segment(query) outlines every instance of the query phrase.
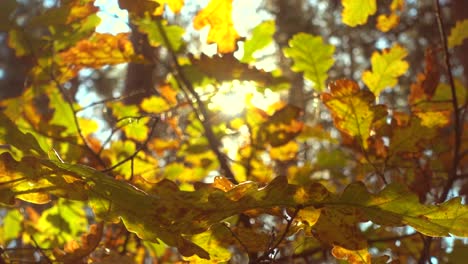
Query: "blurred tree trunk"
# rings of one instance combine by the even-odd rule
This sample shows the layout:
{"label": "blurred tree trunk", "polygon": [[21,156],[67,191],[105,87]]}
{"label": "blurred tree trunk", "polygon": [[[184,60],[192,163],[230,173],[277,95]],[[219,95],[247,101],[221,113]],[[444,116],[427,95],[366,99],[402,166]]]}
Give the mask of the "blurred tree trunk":
{"label": "blurred tree trunk", "polygon": [[156,93],[155,86],[157,82],[157,66],[156,62],[158,61],[159,48],[152,47],[149,43],[146,34],[139,32],[137,26],[131,24],[131,35],[130,39],[134,48],[136,54],[141,54],[148,63],[129,63],[128,65],[125,82],[122,94],[127,95],[138,92],[138,95],[133,96],[126,98],[124,102],[127,104],[139,104],[144,98]]}
{"label": "blurred tree trunk", "polygon": [[[304,4],[302,0],[291,0],[287,1],[277,0],[272,0],[272,6],[276,15],[276,33],[274,37],[280,49],[288,46],[288,40],[295,34],[299,32],[308,32],[310,23],[306,20],[309,15],[302,12]],[[281,69],[284,74],[290,81],[291,87],[289,91],[288,102],[303,109],[305,108],[304,91],[304,82],[302,74],[291,71],[291,63],[280,50],[279,54],[279,64]],[[294,13],[290,11],[294,9]]]}

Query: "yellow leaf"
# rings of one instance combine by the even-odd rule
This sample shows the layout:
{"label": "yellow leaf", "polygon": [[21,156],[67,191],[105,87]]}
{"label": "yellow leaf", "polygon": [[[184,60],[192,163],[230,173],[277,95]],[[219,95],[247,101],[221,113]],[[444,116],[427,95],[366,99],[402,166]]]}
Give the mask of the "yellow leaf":
{"label": "yellow leaf", "polygon": [[298,153],[299,149],[299,145],[294,141],[290,141],[284,145],[276,147],[270,149],[270,155],[272,159],[282,161],[286,161],[294,159]]}
{"label": "yellow leaf", "polygon": [[387,32],[397,26],[400,20],[400,17],[395,13],[393,13],[389,15],[388,16],[384,14],[378,16],[377,21],[377,26],[376,24],[377,29],[378,29],[383,32]]}
{"label": "yellow leaf", "polygon": [[89,119],[82,118],[78,118],[78,123],[79,123],[82,134],[86,137],[91,134],[97,131],[98,127],[98,125],[96,121]]}
{"label": "yellow leaf", "polygon": [[238,34],[234,27],[232,19],[232,0],[211,0],[207,6],[197,14],[193,21],[195,29],[199,30],[208,25],[211,27],[208,35],[207,42],[208,44],[215,43],[218,45],[218,53],[230,53],[236,51],[236,43],[239,38]]}
{"label": "yellow leaf", "polygon": [[376,10],[376,0],[341,0],[344,8],[342,13],[342,17],[343,23],[349,26],[354,27],[358,25],[362,25],[366,23],[369,16],[375,14]]}
{"label": "yellow leaf", "polygon": [[421,120],[421,125],[430,128],[439,127],[443,127],[449,123],[450,121],[450,116],[451,112],[449,111],[428,111],[426,112],[419,112],[415,113]]}
{"label": "yellow leaf", "polygon": [[165,4],[167,4],[172,11],[172,12],[176,14],[179,13],[182,8],[184,4],[184,0],[157,0],[157,1],[160,5],[155,11],[153,14],[154,15],[162,15],[164,11]]}
{"label": "yellow leaf", "polygon": [[141,104],[141,108],[145,111],[149,113],[159,114],[170,109],[170,107],[164,99],[160,97],[156,96],[152,96],[144,99]]}
{"label": "yellow leaf", "polygon": [[364,264],[371,263],[371,256],[368,251],[367,248],[363,249],[355,250],[349,250],[345,248],[338,246],[334,246],[332,250],[332,252],[333,256],[339,259],[347,260],[349,262],[347,263],[358,264]]}
{"label": "yellow leaf", "polygon": [[450,36],[448,38],[448,47],[451,48],[458,46],[462,44],[464,40],[468,38],[468,19],[465,19],[461,21],[457,21],[456,24],[451,30]]}
{"label": "yellow leaf", "polygon": [[407,50],[397,44],[390,49],[383,50],[381,54],[374,52],[371,59],[372,68],[372,72],[368,70],[363,73],[362,78],[363,81],[374,94],[377,98],[385,88],[395,86],[397,83],[397,78],[402,75],[406,72],[409,66],[407,62],[403,60],[407,55]]}

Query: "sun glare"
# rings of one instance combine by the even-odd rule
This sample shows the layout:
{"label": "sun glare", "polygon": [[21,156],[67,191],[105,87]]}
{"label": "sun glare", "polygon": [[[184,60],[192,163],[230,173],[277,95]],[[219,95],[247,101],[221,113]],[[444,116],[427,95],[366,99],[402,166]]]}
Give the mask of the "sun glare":
{"label": "sun glare", "polygon": [[263,110],[266,110],[268,106],[278,101],[280,97],[278,94],[267,89],[263,92],[258,92],[256,87],[250,82],[233,81],[232,83],[226,83],[221,85],[215,95],[211,97],[209,105],[210,109],[220,111],[220,112],[230,116],[235,116],[240,114],[245,109],[246,101],[249,95],[252,104],[257,107]]}

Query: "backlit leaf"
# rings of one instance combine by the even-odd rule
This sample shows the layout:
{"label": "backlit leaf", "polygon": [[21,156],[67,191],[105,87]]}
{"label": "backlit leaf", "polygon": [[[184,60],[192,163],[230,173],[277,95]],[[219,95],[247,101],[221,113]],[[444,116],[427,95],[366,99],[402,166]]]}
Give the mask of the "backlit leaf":
{"label": "backlit leaf", "polygon": [[94,251],[99,244],[101,240],[103,232],[103,222],[91,225],[89,229],[89,233],[86,233],[81,236],[81,245],[77,245],[74,240],[67,242],[64,248],[64,252],[54,251],[54,254],[57,259],[57,261],[65,263],[77,263],[81,262]]}
{"label": "backlit leaf", "polygon": [[332,114],[334,122],[337,128],[344,133],[352,137],[356,137],[359,143],[366,149],[367,147],[367,139],[369,138],[374,122],[383,118],[387,115],[386,107],[382,105],[375,105],[375,97],[371,92],[364,90],[360,90],[356,82],[349,80],[339,80],[329,84],[330,93],[322,93],[321,98],[322,102],[329,108]]}
{"label": "backlit leaf", "polygon": [[167,25],[162,22],[158,22],[147,16],[140,19],[135,20],[133,23],[138,26],[138,30],[143,33],[147,34],[150,45],[157,47],[161,45],[167,46],[157,24],[158,23],[163,23],[162,27],[169,40],[171,47],[174,51],[178,51],[182,45],[182,37],[185,32],[183,28],[176,25]]}
{"label": "backlit leaf", "polygon": [[377,9],[376,0],[342,0],[343,9],[342,16],[343,23],[349,26],[353,27],[358,25],[362,25],[367,23],[368,17],[374,14]]}
{"label": "backlit leaf", "polygon": [[407,190],[403,187],[395,184],[390,184],[378,194],[370,194],[362,183],[356,183],[348,186],[339,199],[338,203],[343,202],[350,206],[360,208],[370,220],[377,224],[389,226],[410,225],[418,231],[426,235],[435,237],[446,236],[450,234],[457,236],[468,236],[468,230],[466,227],[468,224],[468,206],[461,204],[461,198],[455,198],[439,205],[424,205],[419,203],[418,197]]}
{"label": "backlit leaf", "polygon": [[448,47],[451,48],[461,45],[468,37],[468,19],[463,19],[465,20],[457,21],[455,25],[451,30],[450,34],[448,38]]}
{"label": "backlit leaf", "polygon": [[19,210],[11,210],[6,213],[6,215],[2,216],[2,226],[0,226],[1,231],[0,234],[2,234],[0,241],[5,245],[8,245],[12,240],[17,238],[22,230],[23,229],[22,225],[23,217]]}
{"label": "backlit leaf", "polygon": [[319,36],[315,36],[304,33],[297,33],[289,42],[289,47],[283,49],[285,56],[291,58],[294,63],[292,69],[297,72],[304,72],[304,76],[313,83],[313,88],[318,91],[323,91],[325,88],[325,82],[328,77],[327,74],[328,70],[333,66],[334,62],[333,54],[336,48],[332,45],[324,44],[323,39]]}
{"label": "backlit leaf", "polygon": [[230,233],[226,228],[220,224],[212,227],[211,230],[205,232],[191,237],[191,241],[192,241],[206,250],[210,253],[210,258],[209,260],[201,258],[196,255],[188,258],[183,258],[191,263],[202,264],[207,264],[211,263],[215,264],[229,261],[231,257],[231,252],[226,248],[222,244],[224,238],[232,235]]}
{"label": "backlit leaf", "polygon": [[88,40],[86,39],[79,42],[73,47],[62,53],[60,55],[64,63],[74,65],[79,68],[91,67],[92,68],[98,68],[107,65],[113,65],[128,62],[134,57],[133,47],[128,37],[128,33],[120,33],[116,35],[112,35],[107,33],[96,33]]}
{"label": "backlit leaf", "polygon": [[245,63],[249,63],[255,60],[253,56],[255,52],[264,48],[268,46],[273,40],[273,35],[275,31],[275,25],[273,20],[269,20],[261,23],[255,27],[252,31],[252,37],[247,40],[244,44],[244,53],[242,58],[240,61]]}
{"label": "backlit leaf", "polygon": [[363,82],[365,83],[374,94],[377,98],[383,90],[395,86],[397,83],[397,78],[402,75],[406,72],[409,66],[407,62],[403,60],[407,55],[407,50],[397,44],[395,44],[391,49],[387,49],[383,50],[381,54],[374,52],[371,59],[372,71],[367,70],[363,73],[362,78]]}
{"label": "backlit leaf", "polygon": [[161,113],[170,109],[170,107],[165,100],[161,97],[156,96],[152,96],[147,98],[146,98],[142,101],[141,106],[142,109],[147,112],[157,114]]}
{"label": "backlit leaf", "polygon": [[299,108],[292,105],[287,105],[274,112],[274,114],[265,122],[261,125],[258,131],[257,142],[255,142],[258,146],[262,146],[265,144],[270,145],[273,147],[278,147],[286,144],[300,134],[303,127],[303,123],[298,119],[302,114],[302,110]]}
{"label": "backlit leaf", "polygon": [[184,0],[156,0],[160,5],[153,13],[153,15],[158,15],[156,16],[162,15],[164,11],[165,5],[169,6],[169,7],[175,14],[180,13],[181,10],[184,4]]}
{"label": "backlit leaf", "polygon": [[348,261],[348,263],[357,264],[370,264],[371,262],[371,256],[368,251],[367,249],[353,250],[349,250],[345,248],[338,246],[334,246],[332,250],[332,255],[338,259],[342,259]]}
{"label": "backlit leaf", "polygon": [[207,44],[215,43],[217,44],[219,53],[229,53],[234,52],[237,48],[237,41],[239,37],[232,20],[232,0],[211,0],[208,5],[197,14],[193,21],[194,27],[195,29],[200,30],[206,26],[210,26],[210,28],[207,39]]}
{"label": "backlit leaf", "polygon": [[377,20],[377,24],[376,26],[379,30],[383,32],[387,32],[396,27],[397,26],[398,26],[400,19],[400,17],[394,13],[392,13],[388,15],[383,14],[378,16]]}
{"label": "backlit leaf", "polygon": [[197,70],[207,76],[215,79],[219,82],[229,81],[233,79],[244,81],[254,81],[262,85],[268,86],[269,85],[278,85],[286,81],[280,77],[275,77],[270,73],[241,62],[235,58],[233,54],[224,54],[222,57],[217,55],[210,57],[202,53],[199,58],[192,57],[191,55],[190,60],[193,66],[195,66]]}

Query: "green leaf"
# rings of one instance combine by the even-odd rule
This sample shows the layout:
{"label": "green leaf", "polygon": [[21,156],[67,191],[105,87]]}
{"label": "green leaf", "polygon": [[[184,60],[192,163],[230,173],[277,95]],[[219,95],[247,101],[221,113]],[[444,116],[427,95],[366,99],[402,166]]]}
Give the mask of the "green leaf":
{"label": "green leaf", "polygon": [[[143,33],[148,35],[148,39],[150,44],[155,47],[162,45],[167,46],[164,40],[163,35],[161,35],[157,23],[160,23],[146,16],[145,18],[134,20],[134,23],[138,26],[138,30]],[[170,44],[174,51],[178,51],[183,44],[182,37],[185,32],[184,28],[174,25],[162,25],[162,27],[169,40]]]}
{"label": "green leaf", "polygon": [[228,229],[221,224],[217,224],[208,231],[196,235],[191,237],[191,241],[202,247],[210,253],[210,260],[203,259],[195,255],[195,256],[183,258],[191,263],[204,264],[214,263],[212,264],[228,262],[231,258],[231,252],[223,244],[223,239],[232,235]]}
{"label": "green leaf", "polygon": [[368,17],[376,13],[377,7],[376,0],[342,0],[343,8],[342,17],[343,23],[349,26],[353,27],[367,23]]}
{"label": "green leaf", "polygon": [[467,39],[468,37],[468,19],[463,19],[465,20],[457,21],[455,25],[451,30],[450,34],[448,38],[448,47],[451,48],[461,45],[462,45],[463,41]]}
{"label": "green leaf", "polygon": [[20,210],[12,209],[14,210],[9,210],[3,218],[2,221],[3,223],[1,227],[3,230],[2,235],[3,233],[3,237],[1,239],[3,245],[8,245],[10,241],[17,238],[20,234],[23,228],[22,227],[23,215],[18,211]]}
{"label": "green leaf", "polygon": [[373,93],[377,98],[385,88],[389,88],[395,86],[397,83],[397,78],[402,75],[408,70],[409,66],[407,62],[403,60],[407,55],[407,50],[397,44],[396,44],[390,49],[383,50],[382,54],[377,53],[379,52],[374,52],[371,59],[372,71],[365,71],[362,76],[362,80],[369,88]]}
{"label": "green leaf", "polygon": [[139,111],[138,106],[134,105],[125,105],[120,102],[115,102],[107,105],[112,109],[112,114],[117,118],[118,124],[122,129],[127,137],[139,141],[144,141],[148,137],[149,129],[147,124],[151,118],[143,117],[142,116]]}
{"label": "green leaf", "polygon": [[[21,154],[28,155],[32,155],[47,156],[46,152],[42,149],[37,141],[31,133],[25,133],[21,132],[15,124],[2,112],[0,112],[0,145],[6,146],[11,146],[20,151]],[[13,154],[19,154],[18,152],[14,151],[9,151]],[[21,155],[15,157],[21,157]]]}
{"label": "green leaf", "polygon": [[420,144],[427,141],[437,137],[437,129],[433,127],[424,126],[420,118],[414,117],[409,120],[407,124],[402,124],[404,125],[394,127],[392,133],[390,140],[389,149],[388,151],[390,156],[396,156],[397,159],[399,154],[400,155],[407,153],[416,153],[422,151],[424,148],[424,144]]}
{"label": "green leaf", "polygon": [[334,62],[333,54],[335,50],[334,45],[328,45],[323,43],[323,39],[319,36],[315,36],[304,33],[297,33],[289,42],[289,47],[283,49],[285,56],[292,59],[294,63],[292,70],[299,72],[304,72],[304,77],[312,82],[313,90],[322,91],[325,89],[325,81],[328,77],[327,72],[333,66]]}
{"label": "green leaf", "polygon": [[370,194],[362,183],[355,183],[348,186],[340,197],[335,201],[330,203],[331,207],[342,208],[355,207],[361,210],[367,217],[370,220],[377,224],[387,226],[397,226],[408,225],[425,235],[435,237],[440,237],[452,235],[465,237],[468,236],[468,206],[461,204],[461,198],[457,197],[439,205],[428,205],[420,204],[417,196],[398,184],[390,184],[378,194]]}
{"label": "green leaf", "polygon": [[360,90],[356,82],[349,80],[339,80],[329,84],[330,93],[322,93],[321,98],[322,102],[329,108],[332,114],[334,122],[337,128],[344,133],[352,137],[356,137],[361,145],[367,150],[367,140],[370,136],[371,130],[375,121],[382,119],[387,116],[386,107],[383,105],[375,105],[375,97],[371,92],[364,90]]}
{"label": "green leaf", "polygon": [[87,231],[87,226],[88,224],[83,202],[60,199],[56,204],[42,213],[38,221],[37,226],[39,232],[35,236],[35,238],[42,247],[51,247],[58,246],[73,239],[78,239],[80,234]]}
{"label": "green leaf", "polygon": [[246,63],[254,62],[256,60],[253,56],[255,52],[260,50],[268,46],[273,40],[273,35],[275,31],[275,23],[272,19],[261,23],[255,27],[252,31],[252,37],[244,43],[244,52],[241,62]]}
{"label": "green leaf", "polygon": [[77,135],[77,130],[74,119],[74,114],[70,106],[64,99],[62,95],[57,88],[50,91],[49,97],[50,101],[50,105],[53,110],[54,108],[54,113],[50,124],[60,126],[64,128],[61,134],[70,135]]}

